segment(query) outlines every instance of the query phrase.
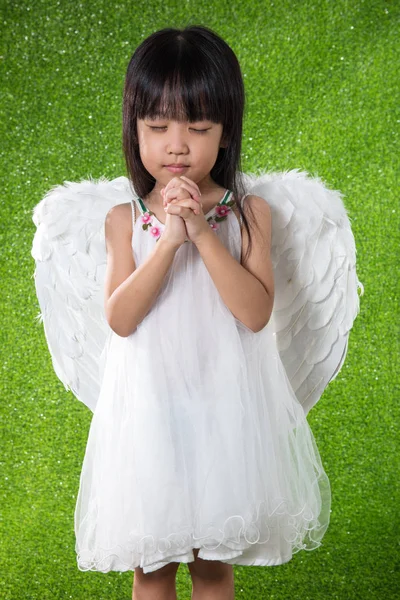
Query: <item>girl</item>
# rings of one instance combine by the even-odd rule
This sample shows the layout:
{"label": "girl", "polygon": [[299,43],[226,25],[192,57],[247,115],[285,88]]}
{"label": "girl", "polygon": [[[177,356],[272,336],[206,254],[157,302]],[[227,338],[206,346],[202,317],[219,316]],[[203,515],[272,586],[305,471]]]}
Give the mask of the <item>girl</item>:
{"label": "girl", "polygon": [[246,195],[239,174],[244,92],[239,64],[231,48],[217,35],[206,27],[193,26],[182,29],[164,29],[151,35],[134,51],[126,75],[123,110],[123,145],[129,176],[134,185],[133,204],[118,204],[108,212],[105,223],[107,266],[105,285],[105,314],[113,333],[107,345],[98,403],[91,424],[75,513],[76,550],[79,569],[134,571],[133,599],[176,599],[175,578],[180,562],[187,562],[193,584],[193,599],[233,600],[234,596],[233,565],[279,565],[290,560],[296,550],[318,548],[330,521],[330,486],[304,412],[289,383],[269,324],[275,295],[271,257],[271,217],[269,205],[261,196]]}

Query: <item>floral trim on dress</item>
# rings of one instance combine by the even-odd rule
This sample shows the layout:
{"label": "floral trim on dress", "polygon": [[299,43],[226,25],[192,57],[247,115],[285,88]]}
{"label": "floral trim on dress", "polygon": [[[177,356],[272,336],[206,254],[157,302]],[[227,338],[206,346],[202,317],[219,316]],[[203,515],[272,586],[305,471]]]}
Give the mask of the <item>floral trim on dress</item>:
{"label": "floral trim on dress", "polygon": [[152,217],[154,216],[156,219],[154,212],[147,210],[141,215],[142,229],[146,231],[148,230],[152,236],[156,238],[156,242],[160,238],[162,231],[160,227],[156,225],[153,225]]}
{"label": "floral trim on dress", "polygon": [[231,212],[231,207],[235,204],[234,200],[231,200],[225,204],[222,204],[222,200],[215,208],[215,215],[211,215],[207,220],[211,228],[215,231],[219,229],[219,222],[226,220],[228,213]]}

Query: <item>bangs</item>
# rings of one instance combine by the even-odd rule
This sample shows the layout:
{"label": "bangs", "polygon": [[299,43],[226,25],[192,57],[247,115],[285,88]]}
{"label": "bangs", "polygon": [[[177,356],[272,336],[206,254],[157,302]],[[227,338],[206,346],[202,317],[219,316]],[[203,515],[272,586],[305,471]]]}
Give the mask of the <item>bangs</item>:
{"label": "bangs", "polygon": [[180,121],[194,122],[206,120],[224,124],[226,118],[223,108],[226,104],[226,93],[223,88],[223,77],[215,77],[215,69],[210,69],[209,58],[204,55],[190,44],[185,44],[183,50],[182,42],[178,44],[174,44],[167,47],[162,46],[145,56],[140,69],[141,73],[137,79],[136,96],[134,105],[137,118],[162,118]]}
{"label": "bangs", "polygon": [[198,86],[194,85],[190,88],[176,81],[172,83],[168,81],[164,85],[156,86],[152,85],[150,90],[142,96],[141,101],[138,105],[138,118],[155,118],[194,122],[209,120],[216,123],[223,123],[223,118],[217,105],[214,106],[210,105],[210,100],[205,92],[198,90]]}

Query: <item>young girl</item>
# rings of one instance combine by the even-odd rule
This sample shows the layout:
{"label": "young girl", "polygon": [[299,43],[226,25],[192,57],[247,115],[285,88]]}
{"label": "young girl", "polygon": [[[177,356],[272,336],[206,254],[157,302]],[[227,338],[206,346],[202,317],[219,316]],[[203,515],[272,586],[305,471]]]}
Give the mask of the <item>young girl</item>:
{"label": "young girl", "polygon": [[271,259],[271,214],[267,201],[256,195],[246,195],[239,174],[244,93],[240,67],[232,50],[220,37],[205,27],[194,26],[183,29],[164,29],[148,37],[133,54],[126,75],[123,112],[123,143],[129,177],[134,187],[132,203],[116,205],[108,212],[105,223],[107,262],[105,285],[105,312],[111,332],[103,362],[101,391],[91,424],[75,513],[76,552],[80,570],[134,571],[133,599],[176,599],[175,575],[181,561],[188,564],[193,583],[193,599],[234,599],[233,565],[277,566],[290,560],[297,550],[318,548],[329,524],[330,488],[312,433],[280,359],[270,320],[274,299],[274,283]]}

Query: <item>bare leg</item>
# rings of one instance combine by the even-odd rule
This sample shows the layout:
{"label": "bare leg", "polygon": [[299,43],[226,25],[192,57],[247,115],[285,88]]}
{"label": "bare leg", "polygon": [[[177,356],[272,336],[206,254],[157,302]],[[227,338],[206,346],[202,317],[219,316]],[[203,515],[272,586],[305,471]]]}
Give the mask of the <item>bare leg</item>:
{"label": "bare leg", "polygon": [[180,563],[170,563],[158,570],[148,573],[144,573],[142,568],[136,566],[134,573],[132,600],[177,600],[176,591],[176,574]]}
{"label": "bare leg", "polygon": [[233,566],[220,561],[204,560],[198,557],[198,549],[194,549],[195,561],[187,564],[192,578],[193,587],[191,600],[234,600],[235,591],[234,588],[234,577]]}

